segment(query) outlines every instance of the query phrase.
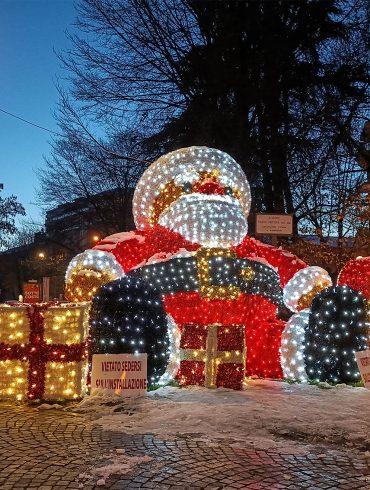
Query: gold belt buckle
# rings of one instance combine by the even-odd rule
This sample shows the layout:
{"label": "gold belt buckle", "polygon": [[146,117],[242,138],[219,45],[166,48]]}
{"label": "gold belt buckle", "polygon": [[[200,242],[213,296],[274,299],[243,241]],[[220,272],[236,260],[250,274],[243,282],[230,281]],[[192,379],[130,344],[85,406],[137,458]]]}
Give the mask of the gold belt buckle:
{"label": "gold belt buckle", "polygon": [[231,286],[215,286],[210,284],[209,265],[209,258],[214,257],[237,258],[236,252],[230,249],[216,248],[201,248],[196,251],[198,277],[199,283],[199,294],[203,297],[211,300],[222,299],[237,299],[241,292],[239,287],[230,285]]}

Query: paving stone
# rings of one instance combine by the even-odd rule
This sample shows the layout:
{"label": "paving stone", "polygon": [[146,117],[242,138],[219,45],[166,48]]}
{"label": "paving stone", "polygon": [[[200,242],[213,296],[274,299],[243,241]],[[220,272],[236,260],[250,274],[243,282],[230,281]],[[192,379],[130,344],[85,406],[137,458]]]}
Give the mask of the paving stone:
{"label": "paving stone", "polygon": [[142,435],[133,435],[109,431],[92,424],[85,416],[61,410],[40,411],[33,407],[0,403],[0,449],[2,456],[0,463],[0,490],[28,489],[53,490],[78,489],[83,483],[83,490],[98,490],[96,483],[99,477],[79,478],[82,474],[90,475],[93,468],[109,464],[115,457],[117,448],[125,449],[125,454],[132,456],[149,455],[153,461],[134,467],[130,473],[111,475],[106,481],[105,489],[119,490],[143,488],[165,490],[222,489],[315,490],[353,489],[370,490],[370,474],[366,459],[361,453],[317,446],[303,446],[306,452],[301,455],[260,450],[249,447],[242,448],[222,443],[214,447],[204,446],[201,441],[194,441],[194,435],[180,436],[168,442],[150,434]]}

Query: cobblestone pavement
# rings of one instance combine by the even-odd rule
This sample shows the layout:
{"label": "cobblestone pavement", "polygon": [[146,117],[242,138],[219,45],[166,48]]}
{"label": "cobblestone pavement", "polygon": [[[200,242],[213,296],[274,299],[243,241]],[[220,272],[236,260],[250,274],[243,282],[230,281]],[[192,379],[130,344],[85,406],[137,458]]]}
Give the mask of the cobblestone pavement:
{"label": "cobblestone pavement", "polygon": [[[37,488],[44,490],[60,490],[68,488],[82,488],[88,490],[96,488],[124,489],[143,488],[172,489],[229,489],[237,488],[256,489],[370,489],[370,473],[364,457],[358,453],[349,453],[344,451],[326,450],[321,445],[304,455],[282,454],[277,452],[235,447],[225,444],[208,445],[191,437],[180,437],[170,441],[164,441],[150,435],[132,435],[103,431],[101,427],[92,425],[83,416],[61,410],[42,411],[29,407],[23,407],[0,403],[0,490]],[[96,485],[100,476],[91,477],[94,468],[116,462],[120,459],[127,456],[149,456],[150,460],[135,465],[126,475],[121,466],[121,473],[115,474],[106,479],[104,487]],[[126,454],[119,455],[123,448]]]}

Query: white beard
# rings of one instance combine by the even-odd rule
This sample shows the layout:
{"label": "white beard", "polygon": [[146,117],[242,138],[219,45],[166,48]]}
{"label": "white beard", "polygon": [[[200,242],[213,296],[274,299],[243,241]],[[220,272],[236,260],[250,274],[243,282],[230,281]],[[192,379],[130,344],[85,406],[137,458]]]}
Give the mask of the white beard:
{"label": "white beard", "polygon": [[182,235],[187,240],[211,248],[215,247],[226,248],[240,244],[247,233],[248,229],[247,221],[242,209],[238,200],[230,196],[209,195],[198,193],[192,193],[180,197],[161,214],[158,223],[163,226]]}

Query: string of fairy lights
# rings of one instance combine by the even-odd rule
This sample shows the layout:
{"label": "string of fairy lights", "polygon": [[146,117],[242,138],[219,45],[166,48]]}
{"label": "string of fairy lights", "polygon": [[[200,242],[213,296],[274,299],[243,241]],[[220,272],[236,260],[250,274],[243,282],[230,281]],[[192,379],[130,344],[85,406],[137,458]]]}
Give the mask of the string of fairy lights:
{"label": "string of fairy lights", "polygon": [[126,275],[104,286],[103,286],[93,300],[90,316],[91,320],[91,354],[120,353],[128,353],[132,354],[147,353],[148,357],[148,386],[159,383],[161,376],[165,374],[170,355],[169,346],[169,338],[167,332],[167,319],[164,311],[162,297],[158,291],[139,278],[130,275]]}
{"label": "string of fairy lights", "polygon": [[[146,171],[139,183],[134,198],[134,215],[138,229],[143,230],[140,244],[121,243],[112,252],[128,275],[136,278],[160,294],[164,301],[165,312],[171,317],[171,325],[176,325],[180,336],[180,349],[175,349],[169,341],[172,354],[177,351],[178,380],[183,384],[222,385],[221,372],[225,368],[237,370],[228,378],[236,380],[240,365],[245,366],[245,373],[252,375],[282,377],[304,381],[308,379],[304,353],[307,343],[310,313],[308,309],[316,296],[333,285],[327,271],[319,267],[308,267],[293,255],[262,246],[246,237],[246,215],[249,211],[250,197],[248,184],[238,174],[239,169],[230,158],[215,150],[191,148],[177,151],[163,157]],[[243,328],[244,338],[238,348],[221,351],[217,348],[218,333],[224,328],[236,336],[239,328]],[[294,313],[288,325],[276,318],[277,307],[283,303]],[[145,248],[153,239],[160,245],[146,254]],[[126,269],[125,253],[130,250],[130,266]],[[245,347],[248,354],[245,359],[240,358]],[[124,297],[119,297],[122,303],[128,300]],[[243,189],[248,201],[243,200]],[[237,380],[232,387],[241,385]],[[217,369],[211,369],[217,361]],[[188,339],[185,347],[184,338]]]}
{"label": "string of fairy lights", "polygon": [[[55,304],[0,306],[0,396],[12,396],[17,399],[74,398],[81,396],[86,388],[86,373],[93,354],[118,353],[148,353],[148,385],[164,384],[175,378],[182,385],[199,384],[210,388],[219,387],[242,389],[245,376],[284,378],[301,381],[353,382],[360,379],[353,352],[366,348],[369,337],[370,257],[349,262],[339,276],[339,286],[333,286],[329,274],[321,267],[309,266],[289,252],[266,245],[248,236],[247,219],[250,207],[250,191],[248,182],[239,165],[228,155],[218,150],[201,147],[191,147],[173,152],[160,158],[145,171],[135,190],[133,208],[137,231],[106,237],[92,249],[77,255],[66,270],[66,304]],[[293,314],[287,323],[278,316],[283,303]],[[90,321],[90,339],[88,343],[88,317]]]}
{"label": "string of fairy lights", "polygon": [[341,382],[348,383],[359,381],[360,377],[354,352],[366,349],[369,336],[369,326],[366,320],[367,313],[365,299],[361,293],[353,290],[347,286],[337,286],[325,290],[320,294],[316,296],[312,304],[310,317],[305,340],[304,358],[308,377],[315,380],[336,383]]}

